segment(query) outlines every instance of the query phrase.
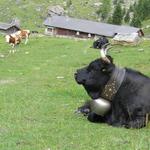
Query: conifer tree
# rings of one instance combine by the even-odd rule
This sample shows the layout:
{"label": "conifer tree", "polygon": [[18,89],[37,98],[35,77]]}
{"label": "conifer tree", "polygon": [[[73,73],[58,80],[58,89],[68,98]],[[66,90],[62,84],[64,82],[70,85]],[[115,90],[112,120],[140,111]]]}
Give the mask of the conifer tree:
{"label": "conifer tree", "polygon": [[127,23],[130,21],[130,17],[129,13],[131,12],[127,11],[125,17],[124,18],[124,22]]}
{"label": "conifer tree", "polygon": [[136,10],[136,14],[141,21],[145,20],[146,19],[150,19],[150,0],[139,0],[137,4],[136,2],[133,6],[135,12]]}
{"label": "conifer tree", "polygon": [[122,14],[122,9],[120,3],[118,3],[115,8],[114,11],[112,18],[112,23],[114,24],[118,24],[119,26],[122,22],[123,15]]}
{"label": "conifer tree", "polygon": [[103,5],[101,6],[100,7],[96,12],[97,15],[100,16],[101,16],[101,18],[104,22],[108,17],[111,6],[111,1],[109,0],[104,0],[102,1]]}
{"label": "conifer tree", "polygon": [[118,0],[113,0],[113,5],[116,5],[118,2]]}
{"label": "conifer tree", "polygon": [[107,20],[107,24],[108,23],[112,24],[112,17],[110,15]]}
{"label": "conifer tree", "polygon": [[142,25],[140,18],[137,14],[137,12],[134,12],[134,15],[130,24],[132,26],[137,27],[141,27]]}
{"label": "conifer tree", "polygon": [[107,18],[111,7],[110,0],[103,0],[103,6],[101,11],[101,15],[103,21],[104,20]]}
{"label": "conifer tree", "polygon": [[67,6],[68,9],[72,4],[72,1],[71,0],[67,0],[66,6]]}

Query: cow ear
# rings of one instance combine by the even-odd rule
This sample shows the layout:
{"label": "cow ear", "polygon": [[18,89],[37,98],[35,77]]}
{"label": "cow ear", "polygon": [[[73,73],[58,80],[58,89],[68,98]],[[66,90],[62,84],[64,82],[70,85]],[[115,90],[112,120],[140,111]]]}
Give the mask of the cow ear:
{"label": "cow ear", "polygon": [[105,65],[101,70],[103,73],[107,74],[111,74],[112,73],[114,69],[114,65],[113,65],[107,64],[109,65]]}
{"label": "cow ear", "polygon": [[112,73],[114,69],[114,65],[110,64],[109,63],[106,67],[105,65],[107,72],[108,73]]}

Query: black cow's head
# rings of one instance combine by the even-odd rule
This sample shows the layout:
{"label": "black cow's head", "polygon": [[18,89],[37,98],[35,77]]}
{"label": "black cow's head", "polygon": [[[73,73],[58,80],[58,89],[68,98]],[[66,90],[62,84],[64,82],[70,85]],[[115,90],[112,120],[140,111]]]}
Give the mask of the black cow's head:
{"label": "black cow's head", "polygon": [[106,57],[110,60],[110,63],[109,63],[101,58],[96,60],[92,62],[87,66],[78,70],[77,71],[75,74],[75,78],[78,84],[79,84],[83,85],[90,97],[93,99],[99,98],[103,88],[109,79],[114,68],[113,59],[109,56]]}

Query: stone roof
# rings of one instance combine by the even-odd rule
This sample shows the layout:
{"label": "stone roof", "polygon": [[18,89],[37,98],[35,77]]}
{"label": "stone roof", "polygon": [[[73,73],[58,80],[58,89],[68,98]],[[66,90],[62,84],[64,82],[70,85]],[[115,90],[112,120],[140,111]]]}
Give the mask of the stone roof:
{"label": "stone roof", "polygon": [[10,23],[1,23],[0,21],[0,29],[6,30],[14,26],[19,29],[19,27],[16,27],[18,26],[12,23],[8,24]]}
{"label": "stone roof", "polygon": [[109,37],[113,37],[116,33],[127,34],[129,34],[140,31],[141,29],[129,26],[122,26],[104,23],[98,22],[87,20],[80,19],[68,17],[69,16],[51,16],[53,17],[48,17],[44,22],[43,24],[47,26],[54,27],[62,28],[70,30],[73,30],[81,32],[89,33],[97,35],[101,35]]}

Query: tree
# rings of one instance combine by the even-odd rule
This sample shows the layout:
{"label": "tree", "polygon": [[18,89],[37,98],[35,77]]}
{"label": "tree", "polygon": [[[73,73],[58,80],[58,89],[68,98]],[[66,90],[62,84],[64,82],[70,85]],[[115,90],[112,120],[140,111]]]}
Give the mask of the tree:
{"label": "tree", "polygon": [[71,0],[67,0],[66,5],[68,9],[72,4],[72,1]]}
{"label": "tree", "polygon": [[131,4],[128,11],[130,12],[133,12],[134,10],[134,6],[136,4],[135,2],[134,5],[132,5]]}
{"label": "tree", "polygon": [[125,6],[122,10],[122,21],[126,15],[126,10]]}
{"label": "tree", "polygon": [[112,18],[113,17],[109,16],[107,22],[108,23],[112,24]]}
{"label": "tree", "polygon": [[142,25],[140,18],[136,13],[137,12],[135,12],[131,22],[130,25],[136,27],[141,27]]}
{"label": "tree", "polygon": [[113,5],[116,5],[118,2],[118,0],[113,0]]}
{"label": "tree", "polygon": [[145,12],[144,8],[145,10],[144,5],[144,1],[146,0],[142,1],[144,0],[140,0],[137,4],[136,3],[134,9],[135,7],[134,11],[136,12],[134,12],[138,17],[139,18],[142,20],[144,20],[144,10]]}
{"label": "tree", "polygon": [[130,14],[129,16],[130,12],[128,10],[124,18],[124,22],[127,23],[130,21]]}
{"label": "tree", "polygon": [[125,16],[126,14],[126,8],[123,8],[122,12],[122,16]]}
{"label": "tree", "polygon": [[120,3],[118,3],[115,8],[112,16],[112,22],[113,24],[117,24],[120,25],[122,22],[123,15],[122,14],[122,9]]}
{"label": "tree", "polygon": [[110,0],[103,0],[103,5],[101,9],[101,16],[102,20],[106,20],[106,19],[108,16],[111,6]]}
{"label": "tree", "polygon": [[134,9],[135,7],[134,12],[135,10],[138,17],[139,17],[141,21],[145,20],[146,19],[150,19],[150,0],[139,0],[137,4],[133,5],[135,6]]}
{"label": "tree", "polygon": [[124,4],[124,0],[119,0],[118,3],[120,3]]}
{"label": "tree", "polygon": [[95,14],[96,13],[98,17],[100,16],[101,12],[100,8],[97,10],[96,10]]}

